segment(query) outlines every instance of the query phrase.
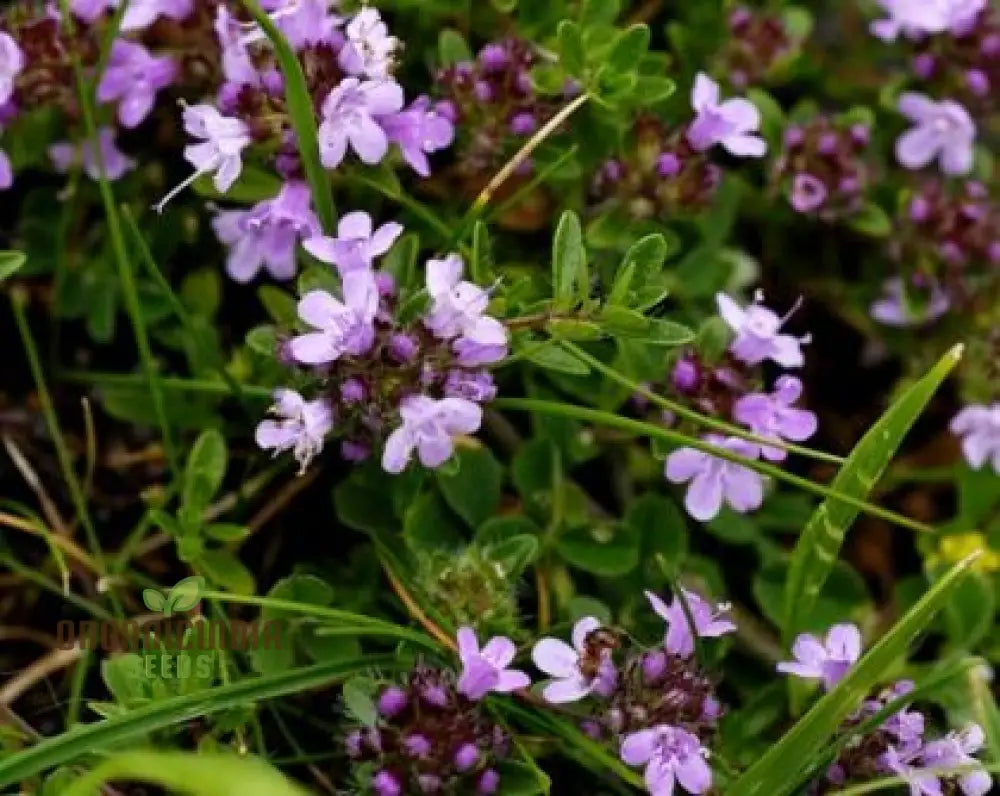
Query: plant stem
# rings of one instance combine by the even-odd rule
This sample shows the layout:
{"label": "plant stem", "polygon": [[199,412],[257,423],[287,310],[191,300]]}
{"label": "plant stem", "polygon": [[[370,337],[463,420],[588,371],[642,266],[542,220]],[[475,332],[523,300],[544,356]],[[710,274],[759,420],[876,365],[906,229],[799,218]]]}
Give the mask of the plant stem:
{"label": "plant stem", "polygon": [[561,341],[561,346],[571,354],[614,381],[642,396],[653,403],[699,425],[709,428],[759,444],[782,449],[802,456],[838,466],[842,466],[846,461],[843,457],[776,439],[762,437],[733,424],[700,413],[663,396],[635,381],[568,341]]}
{"label": "plant stem", "polygon": [[920,533],[934,533],[935,529],[928,525],[785,471],[773,465],[744,457],[706,442],[660,426],[616,415],[607,411],[536,399],[508,398],[499,398],[492,403],[496,408],[539,413],[588,421],[637,435],[661,439],[675,445],[689,447],[748,468],[767,476],[788,483],[814,495],[838,500],[876,517]]}

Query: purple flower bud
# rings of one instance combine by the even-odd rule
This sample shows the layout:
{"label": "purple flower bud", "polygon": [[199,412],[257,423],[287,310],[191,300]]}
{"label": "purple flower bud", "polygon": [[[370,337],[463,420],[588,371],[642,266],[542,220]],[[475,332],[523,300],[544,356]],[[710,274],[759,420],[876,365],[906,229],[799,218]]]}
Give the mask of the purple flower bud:
{"label": "purple flower bud", "polygon": [[697,387],[700,381],[700,370],[697,364],[693,361],[689,359],[680,359],[676,364],[673,370],[671,379],[674,386],[679,392],[686,393],[692,391]]}
{"label": "purple flower bud", "polygon": [[871,132],[869,127],[864,124],[858,123],[851,126],[850,131],[851,140],[857,147],[866,147],[870,144],[871,138]]}
{"label": "purple flower bud", "polygon": [[300,176],[301,162],[297,153],[279,153],[275,159],[275,167],[280,177],[287,181]]}
{"label": "purple flower bud", "polygon": [[966,259],[965,255],[961,247],[954,241],[944,241],[937,249],[941,257],[947,264],[955,266],[963,264]]}
{"label": "purple flower bud", "polygon": [[721,716],[722,712],[721,706],[716,698],[712,696],[708,696],[703,700],[702,711],[702,720],[711,722],[715,721]]}
{"label": "purple flower bud", "polygon": [[494,769],[487,769],[481,774],[476,791],[480,794],[493,794],[497,792],[500,782],[500,774]]}
{"label": "purple flower bud", "polygon": [[503,70],[509,62],[507,51],[502,44],[491,43],[484,46],[480,51],[478,55],[478,60],[486,72],[495,72]]}
{"label": "purple flower bud", "polygon": [[400,713],[406,708],[408,701],[407,693],[402,689],[396,686],[389,686],[383,691],[378,700],[378,709],[381,714],[388,718],[394,717]]}
{"label": "purple flower bud", "polygon": [[971,69],[966,72],[965,78],[968,88],[975,96],[982,97],[987,96],[990,92],[991,86],[990,81],[986,73],[979,69]]}
{"label": "purple flower bud", "polygon": [[477,81],[474,86],[473,92],[477,100],[481,102],[490,102],[494,97],[494,93],[491,85],[485,81]]}
{"label": "purple flower bud", "polygon": [[284,93],[284,80],[280,71],[276,68],[269,68],[262,76],[262,83],[265,90],[269,95],[276,97],[281,97]]}
{"label": "purple flower bud", "polygon": [[965,203],[960,207],[960,212],[963,218],[969,221],[978,221],[984,218],[988,212],[988,208],[984,204],[969,203]]}
{"label": "purple flower bud", "polygon": [[375,775],[372,780],[372,788],[378,796],[400,796],[402,793],[402,787],[397,777],[389,771],[383,770]]}
{"label": "purple flower bud", "polygon": [[995,33],[986,36],[983,40],[980,47],[980,53],[988,58],[995,58],[1000,56],[1000,34]]}
{"label": "purple flower bud", "polygon": [[669,152],[664,152],[659,155],[656,163],[656,167],[658,175],[663,178],[671,178],[676,176],[681,172],[683,164],[680,159],[675,153]]}
{"label": "purple flower bud", "polygon": [[790,149],[795,149],[801,146],[805,139],[805,134],[802,128],[797,126],[792,126],[787,129],[784,134],[784,145]]}
{"label": "purple flower bud", "polygon": [[514,115],[510,121],[510,129],[513,134],[518,135],[528,135],[534,131],[537,123],[534,115],[528,112],[521,112]]}
{"label": "purple flower bud", "polygon": [[526,70],[522,70],[515,76],[515,87],[523,96],[531,96],[533,89],[533,85],[530,73]]}
{"label": "purple flower bud", "polygon": [[431,684],[424,687],[421,692],[421,699],[430,706],[442,708],[446,706],[448,702],[448,695],[447,691],[443,686],[436,684]]}
{"label": "purple flower bud", "polygon": [[974,199],[984,199],[988,197],[988,189],[982,182],[974,180],[968,180],[964,186],[964,190],[967,196]]}
{"label": "purple flower bud", "polygon": [[454,103],[450,100],[441,100],[435,104],[435,112],[454,124],[458,118],[458,112]]}
{"label": "purple flower bud", "polygon": [[295,365],[297,361],[292,353],[290,340],[285,340],[278,345],[277,352],[277,358],[280,363],[287,366]]}
{"label": "purple flower bud", "polygon": [[909,216],[912,221],[916,223],[923,223],[929,219],[931,212],[931,206],[929,201],[925,197],[917,195],[911,200],[909,208]]}
{"label": "purple flower bud", "polygon": [[350,440],[344,440],[341,444],[341,455],[344,460],[357,463],[365,461],[371,456],[371,448],[366,444],[361,442]]}
{"label": "purple flower bud", "polygon": [[642,659],[642,666],[643,674],[647,684],[653,684],[662,677],[666,670],[667,666],[667,661],[666,654],[662,651],[658,650],[645,654]]}
{"label": "purple flower bud", "polygon": [[230,82],[226,82],[221,86],[218,96],[218,103],[220,111],[225,115],[231,115],[236,111],[238,100],[243,86],[236,83]]}
{"label": "purple flower bud", "polygon": [[414,733],[405,737],[402,744],[406,754],[411,757],[420,759],[426,757],[430,752],[432,748],[430,740],[423,735]]}
{"label": "purple flower bud", "polygon": [[343,403],[349,405],[357,404],[365,400],[367,392],[363,383],[359,379],[351,377],[345,380],[341,386],[340,391],[340,396]]}
{"label": "purple flower bud", "polygon": [[836,153],[838,146],[838,136],[832,132],[827,132],[820,136],[817,143],[817,150],[824,155],[831,155]]}
{"label": "purple flower bud", "polygon": [[794,180],[790,200],[793,208],[799,213],[810,213],[818,209],[826,203],[828,195],[827,189],[824,183],[813,175],[807,173],[797,174]]}
{"label": "purple flower bud", "polygon": [[413,361],[419,352],[419,345],[415,338],[410,335],[402,333],[396,333],[390,339],[388,345],[390,355],[398,362],[403,363],[407,363]]}
{"label": "purple flower bud", "polygon": [[465,743],[459,748],[454,757],[454,764],[459,771],[466,771],[475,766],[479,759],[479,751],[475,745],[471,743]]}
{"label": "purple flower bud", "polygon": [[622,164],[619,160],[613,159],[606,162],[602,168],[602,175],[605,180],[615,183],[621,180],[624,175],[624,168]]}
{"label": "purple flower bud", "polygon": [[345,746],[348,756],[355,759],[361,756],[362,752],[362,736],[360,731],[356,730],[347,735],[345,739]]}
{"label": "purple flower bud", "polygon": [[838,190],[841,194],[848,195],[856,195],[861,190],[861,182],[857,176],[845,176],[838,182]]}
{"label": "purple flower bud", "polygon": [[996,265],[1000,265],[1000,241],[993,241],[988,248],[988,257],[991,264]]}
{"label": "purple flower bud", "polygon": [[380,296],[384,298],[393,298],[396,294],[396,283],[393,275],[387,272],[381,271],[375,274],[376,287]]}
{"label": "purple flower bud", "polygon": [[442,786],[441,778],[436,775],[430,774],[422,774],[417,777],[418,786],[423,794],[431,794],[438,793]]}
{"label": "purple flower bud", "polygon": [[737,33],[748,25],[752,19],[751,11],[743,6],[738,6],[731,12],[728,21],[731,32]]}
{"label": "purple flower bud", "polygon": [[921,79],[926,80],[931,78],[936,69],[936,60],[934,56],[928,53],[923,53],[916,56],[913,60],[912,64],[913,70],[917,77]]}
{"label": "purple flower bud", "polygon": [[598,722],[591,720],[586,720],[581,723],[580,728],[583,733],[592,739],[599,741],[602,735],[600,724]]}

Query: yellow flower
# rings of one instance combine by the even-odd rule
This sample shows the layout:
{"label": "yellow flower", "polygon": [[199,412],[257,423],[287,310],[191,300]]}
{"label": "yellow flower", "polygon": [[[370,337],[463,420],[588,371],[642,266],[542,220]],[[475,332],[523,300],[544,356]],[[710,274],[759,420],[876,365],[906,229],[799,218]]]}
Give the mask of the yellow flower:
{"label": "yellow flower", "polygon": [[991,573],[1000,571],[1000,553],[990,548],[985,535],[979,532],[969,532],[967,533],[946,536],[939,542],[939,553],[942,559],[949,563],[955,563],[976,552],[982,553],[979,559],[972,566],[979,571]]}

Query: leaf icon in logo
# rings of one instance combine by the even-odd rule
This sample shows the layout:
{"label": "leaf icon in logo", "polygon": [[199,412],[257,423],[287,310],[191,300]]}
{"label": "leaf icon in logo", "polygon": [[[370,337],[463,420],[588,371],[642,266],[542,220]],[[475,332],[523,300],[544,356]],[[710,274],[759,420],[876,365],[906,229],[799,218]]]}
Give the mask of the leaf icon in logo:
{"label": "leaf icon in logo", "polygon": [[142,593],[142,598],[144,603],[151,611],[158,612],[163,612],[166,603],[166,599],[162,593],[152,588],[147,588]]}
{"label": "leaf icon in logo", "polygon": [[205,582],[201,576],[191,576],[180,581],[171,589],[167,598],[164,613],[168,616],[175,612],[185,612],[194,609],[200,601]]}

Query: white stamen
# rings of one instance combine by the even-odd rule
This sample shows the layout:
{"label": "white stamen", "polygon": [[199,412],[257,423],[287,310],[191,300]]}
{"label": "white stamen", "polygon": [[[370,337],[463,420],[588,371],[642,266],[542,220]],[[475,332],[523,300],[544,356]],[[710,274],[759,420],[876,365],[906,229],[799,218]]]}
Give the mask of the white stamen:
{"label": "white stamen", "polygon": [[169,202],[197,180],[197,179],[205,174],[209,173],[212,169],[203,169],[194,172],[187,178],[174,188],[157,203],[152,206],[157,214],[162,214],[164,208]]}

